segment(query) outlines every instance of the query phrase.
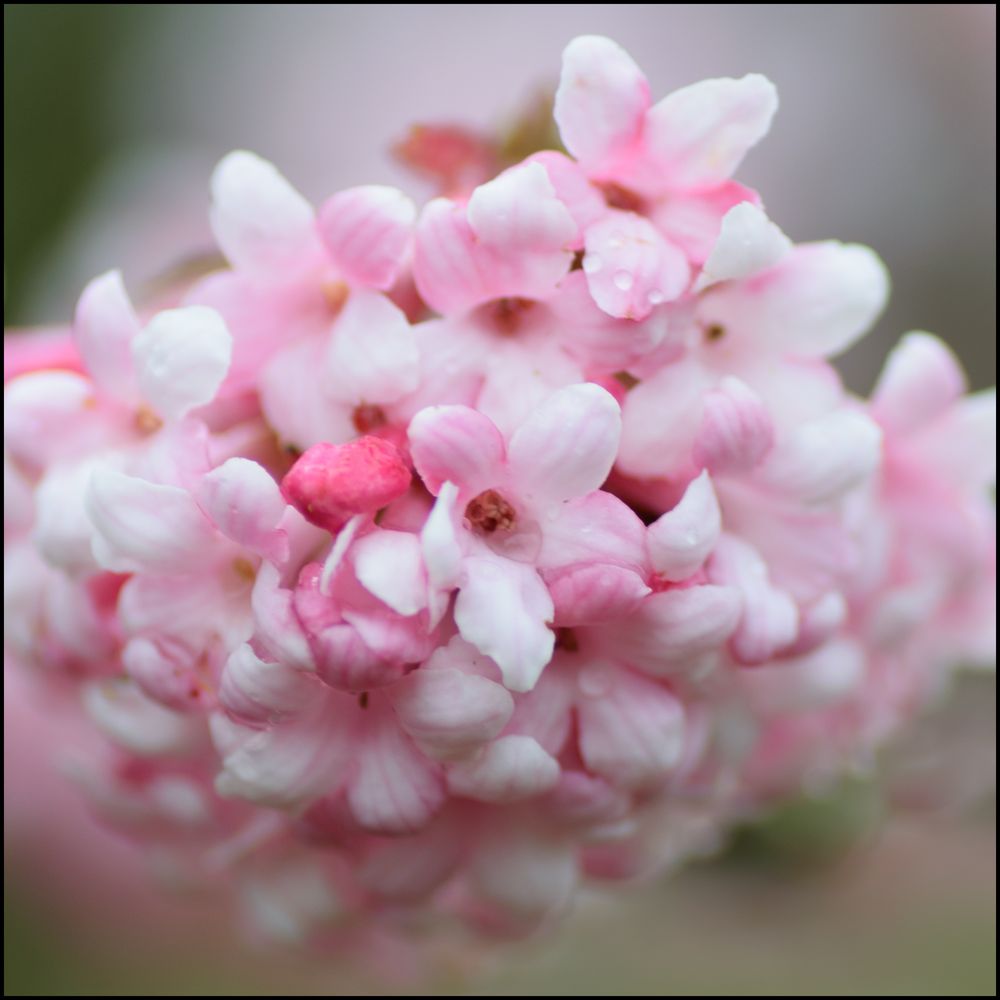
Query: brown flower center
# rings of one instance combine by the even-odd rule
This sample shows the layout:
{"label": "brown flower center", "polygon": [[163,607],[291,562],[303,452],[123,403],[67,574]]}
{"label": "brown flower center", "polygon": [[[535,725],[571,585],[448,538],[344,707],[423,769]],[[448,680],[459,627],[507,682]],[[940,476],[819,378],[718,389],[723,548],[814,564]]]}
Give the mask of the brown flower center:
{"label": "brown flower center", "polygon": [[379,405],[363,403],[354,408],[352,415],[352,424],[359,434],[368,434],[384,426],[388,422],[386,414]]}
{"label": "brown flower center", "polygon": [[489,489],[474,497],[468,504],[465,511],[465,517],[474,531],[483,535],[492,534],[498,530],[507,531],[513,527],[516,517],[515,510],[507,500],[494,489]]}

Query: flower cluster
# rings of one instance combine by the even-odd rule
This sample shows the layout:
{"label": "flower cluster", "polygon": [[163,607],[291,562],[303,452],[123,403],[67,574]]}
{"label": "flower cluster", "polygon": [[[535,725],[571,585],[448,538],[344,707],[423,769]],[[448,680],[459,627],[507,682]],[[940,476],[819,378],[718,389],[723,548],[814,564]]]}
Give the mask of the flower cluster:
{"label": "flower cluster", "polygon": [[371,185],[336,193],[316,211],[270,164],[245,151],[226,156],[212,177],[212,227],[228,265],[151,309],[134,308],[117,272],[97,277],[82,294],[70,334],[10,341],[5,398],[6,637],[11,654],[58,686],[78,688],[83,711],[107,742],[76,776],[102,817],[144,842],[176,875],[231,892],[276,937],[323,941],[339,929],[440,917],[503,935],[534,929],[565,910],[580,879],[633,879],[713,847],[728,825],[766,802],[854,767],[939,689],[955,662],[990,661],[994,643],[994,394],[969,395],[950,351],[930,334],[910,333],[893,353],[868,403],[847,393],[827,359],[853,344],[875,321],[888,295],[885,268],[868,248],[831,242],[793,245],[732,173],[769,127],[778,99],[765,77],[705,80],[652,103],[645,78],[626,53],[605,38],[581,37],[567,46],[554,112],[565,152],[543,151],[488,177],[482,148],[456,131],[428,131],[418,152],[446,193],[418,209],[400,190]]}

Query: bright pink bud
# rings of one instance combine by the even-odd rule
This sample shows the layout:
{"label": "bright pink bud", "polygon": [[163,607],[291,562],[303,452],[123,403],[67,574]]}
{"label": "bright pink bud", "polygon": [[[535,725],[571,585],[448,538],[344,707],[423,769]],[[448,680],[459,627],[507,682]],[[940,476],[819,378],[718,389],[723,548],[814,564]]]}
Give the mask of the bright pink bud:
{"label": "bright pink bud", "polygon": [[321,442],[306,450],[283,479],[281,489],[285,499],[313,524],[335,533],[355,514],[374,513],[405,493],[411,481],[411,473],[398,448],[390,442],[373,436],[366,436],[340,445]]}

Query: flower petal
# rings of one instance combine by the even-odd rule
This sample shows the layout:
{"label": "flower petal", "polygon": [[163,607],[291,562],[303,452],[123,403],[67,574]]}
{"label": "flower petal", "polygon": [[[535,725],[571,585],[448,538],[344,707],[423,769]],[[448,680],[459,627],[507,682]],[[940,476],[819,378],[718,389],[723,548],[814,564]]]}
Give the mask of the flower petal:
{"label": "flower petal", "polygon": [[872,414],[883,426],[896,432],[908,432],[926,424],[946,411],[966,391],[966,380],[957,359],[947,345],[933,335],[921,332],[911,332],[904,336],[890,354],[873,393]]}
{"label": "flower petal", "polygon": [[815,505],[833,502],[866,480],[877,468],[881,457],[882,433],[877,424],[863,413],[850,410],[840,410],[803,423],[785,440],[775,447],[766,461],[756,472],[757,479],[782,495],[808,505]]}
{"label": "flower petal", "polygon": [[704,471],[690,483],[681,499],[673,509],[664,514],[648,527],[647,538],[650,558],[654,571],[665,580],[679,582],[686,579],[699,570],[717,542],[721,528],[721,511],[708,471]]}
{"label": "flower petal", "polygon": [[388,291],[396,280],[408,249],[416,218],[416,207],[410,198],[396,188],[376,185],[369,185],[349,189],[335,194],[323,204],[319,212],[318,222],[320,236],[332,261],[349,282]]}
{"label": "flower petal", "polygon": [[579,726],[579,749],[587,768],[619,788],[641,788],[663,780],[683,759],[685,744],[685,721],[683,708],[679,700],[662,686],[629,670],[598,662],[586,666],[580,674],[579,684],[581,695],[577,703]]}
{"label": "flower petal", "polygon": [[427,581],[423,565],[420,541],[417,536],[408,532],[378,530],[357,540],[352,549],[355,571],[359,580],[366,589],[399,615],[413,616],[427,605]]}
{"label": "flower petal", "polygon": [[769,220],[763,210],[746,200],[733,208],[723,217],[718,238],[695,284],[695,291],[700,291],[717,282],[748,277],[774,266],[792,250],[792,243],[776,224]]}
{"label": "flower petal", "polygon": [[89,374],[99,388],[113,398],[128,403],[137,403],[138,397],[130,345],[141,326],[124,286],[121,273],[115,269],[92,280],[83,291],[77,305],[73,328],[73,339]]}
{"label": "flower petal", "polygon": [[225,378],[231,361],[233,341],[224,321],[215,310],[199,305],[159,312],[132,341],[132,352],[142,395],[159,414],[169,420],[178,420],[192,410],[211,402]]}
{"label": "flower petal", "polygon": [[514,709],[513,698],[503,686],[485,677],[453,667],[430,669],[426,666],[410,673],[391,689],[390,696],[400,724],[423,751],[440,760],[461,759],[496,737],[507,723]]}
{"label": "flower petal", "polygon": [[583,267],[590,292],[598,307],[610,316],[638,320],[645,318],[657,305],[677,299],[689,285],[690,271],[684,252],[666,239],[647,219],[630,212],[611,211],[601,220],[588,228],[585,235]]}
{"label": "flower petal", "polygon": [[831,356],[842,352],[869,329],[886,304],[889,286],[887,273],[881,260],[867,247],[830,241],[796,246],[777,266],[750,278],[713,287],[698,303],[698,317],[706,327],[716,327],[736,336],[756,350],[804,357]]}
{"label": "flower petal", "polygon": [[609,657],[629,664],[656,676],[668,676],[684,669],[697,669],[706,655],[719,652],[738,624],[742,605],[740,594],[731,587],[705,585],[654,593],[644,600],[638,612],[623,622],[605,626],[600,640]]}
{"label": "flower petal", "polygon": [[465,561],[463,582],[455,607],[455,621],[463,638],[496,661],[502,671],[505,686],[514,691],[529,691],[551,658],[554,646],[554,633],[547,626],[553,615],[552,600],[537,573],[531,566],[499,558],[473,557]]}
{"label": "flower petal", "polygon": [[737,168],[745,155],[767,132],[778,104],[777,93],[772,83],[760,74],[749,74],[739,79],[722,78],[706,80],[673,92],[650,109],[646,121],[646,142],[652,157],[663,172],[662,183],[672,188],[691,189],[710,187],[726,181]]}
{"label": "flower petal", "polygon": [[772,659],[778,652],[792,644],[798,633],[799,619],[797,606],[788,594],[771,584],[766,563],[753,548],[734,536],[724,535],[720,540],[709,563],[708,577],[712,582],[733,587],[742,594],[743,608],[739,623],[729,642],[734,657],[743,664],[760,664]]}
{"label": "flower petal", "polygon": [[131,680],[112,679],[88,684],[83,690],[84,707],[94,724],[112,741],[129,752],[141,757],[184,756],[197,750],[204,739],[204,724],[199,718],[174,712],[147,698]]}
{"label": "flower petal", "polygon": [[236,150],[223,158],[214,171],[211,182],[212,204],[210,217],[213,231],[220,247],[233,267],[269,277],[275,272],[287,271],[320,252],[321,248],[314,226],[313,208],[285,179],[271,163],[249,152]]}
{"label": "flower petal", "polygon": [[448,788],[453,795],[493,803],[508,803],[540,795],[554,787],[558,780],[560,771],[558,763],[532,737],[520,735],[508,735],[492,742],[476,757],[468,761],[452,765],[448,770]]}
{"label": "flower petal", "polygon": [[634,144],[641,135],[646,112],[650,104],[649,86],[640,69],[623,49],[610,39],[598,36],[582,36],[574,39],[564,50],[560,83],[555,99],[554,114],[564,146],[590,172],[598,171],[617,154]]}
{"label": "flower petal", "polygon": [[383,295],[368,290],[355,290],[349,297],[334,327],[324,359],[325,392],[330,398],[348,403],[391,403],[417,388],[420,380],[420,362],[416,339],[403,312]]}
{"label": "flower petal", "polygon": [[495,484],[501,478],[506,449],[502,436],[490,419],[467,406],[435,406],[422,409],[410,422],[408,434],[413,462],[431,493],[438,494],[446,480],[455,484],[463,498],[468,498]]}
{"label": "flower petal", "polygon": [[205,565],[206,553],[211,553],[219,537],[190,494],[179,487],[156,484],[106,468],[98,468],[91,476],[86,499],[86,507],[95,531],[93,543],[95,557],[104,568],[120,572],[199,573]]}
{"label": "flower petal", "polygon": [[370,832],[388,834],[412,833],[425,825],[439,809],[445,800],[444,784],[439,766],[423,757],[388,714],[378,724],[377,730],[369,734],[364,746],[357,756],[357,770],[348,787],[347,796],[352,813],[360,825]]}
{"label": "flower petal", "polygon": [[319,693],[314,676],[286,664],[261,659],[248,644],[242,644],[228,658],[220,681],[219,700],[229,714],[240,721],[252,724],[274,724],[299,715],[314,702]]}
{"label": "flower petal", "polygon": [[559,627],[585,626],[623,617],[635,610],[642,599],[652,591],[641,576],[633,570],[619,566],[603,564],[582,564],[544,575],[554,606],[554,624]]}
{"label": "flower petal", "polygon": [[288,555],[288,537],[278,527],[288,508],[275,481],[261,465],[248,459],[236,457],[228,460],[205,476],[199,486],[197,497],[199,504],[218,529],[233,541],[277,563],[284,562]]}
{"label": "flower petal", "polygon": [[735,474],[747,471],[758,465],[772,448],[775,433],[770,414],[763,400],[743,382],[732,376],[726,376],[717,387],[705,394],[701,424],[693,447],[692,456],[697,466],[710,470],[714,474]]}
{"label": "flower petal", "polygon": [[550,504],[584,495],[599,488],[608,476],[615,459],[621,432],[621,415],[618,402],[604,389],[592,382],[563,388],[551,394],[514,433],[510,441],[508,459],[512,482],[519,495],[530,502]]}

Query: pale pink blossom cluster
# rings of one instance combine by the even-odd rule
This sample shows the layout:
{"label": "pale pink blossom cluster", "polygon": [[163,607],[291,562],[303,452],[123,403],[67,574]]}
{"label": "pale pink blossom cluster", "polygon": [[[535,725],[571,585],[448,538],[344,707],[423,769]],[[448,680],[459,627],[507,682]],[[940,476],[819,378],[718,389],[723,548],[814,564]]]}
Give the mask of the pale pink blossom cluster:
{"label": "pale pink blossom cluster", "polygon": [[643,73],[613,41],[583,36],[567,46],[554,111],[565,152],[541,151],[491,177],[478,175],[482,152],[445,129],[426,139],[447,193],[418,209],[401,191],[374,185],[338,192],[316,210],[268,163],[247,151],[227,155],[212,177],[212,227],[229,267],[198,281],[159,311],[134,308],[117,272],[97,277],[82,294],[70,335],[9,341],[5,415],[6,641],[18,661],[78,695],[105,748],[74,771],[103,818],[141,840],[171,877],[232,892],[258,925],[281,939],[323,941],[373,925],[421,929],[431,917],[506,935],[536,928],[565,910],[581,880],[630,880],[714,847],[731,823],[774,799],[856,767],[945,683],[954,664],[991,661],[994,644],[994,393],[969,395],[951,352],[930,334],[910,333],[892,354],[869,402],[848,394],[828,360],[866,333],[887,300],[887,273],[869,248],[832,242],[793,245],[733,173],[769,127],[778,100],[762,76],[702,81],[653,103]]}

